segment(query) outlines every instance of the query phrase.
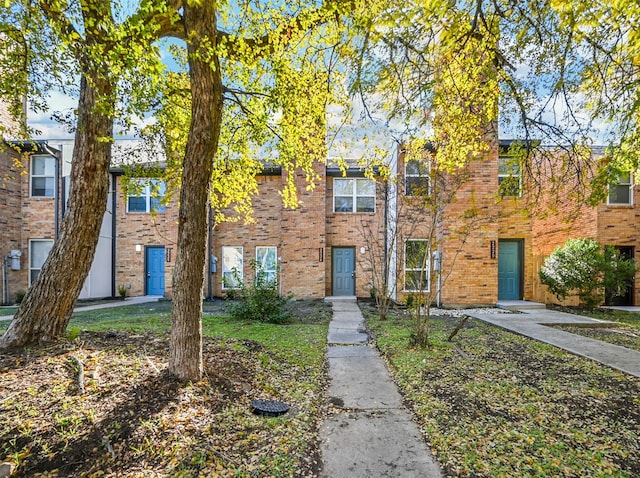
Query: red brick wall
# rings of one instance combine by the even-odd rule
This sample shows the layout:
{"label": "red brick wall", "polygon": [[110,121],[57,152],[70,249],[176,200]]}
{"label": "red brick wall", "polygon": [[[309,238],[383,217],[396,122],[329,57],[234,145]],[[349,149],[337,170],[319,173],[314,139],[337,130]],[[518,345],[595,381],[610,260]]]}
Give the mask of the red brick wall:
{"label": "red brick wall", "polygon": [[27,289],[26,276],[23,269],[28,266],[25,244],[22,239],[22,224],[23,220],[21,211],[22,201],[22,188],[21,183],[24,177],[20,174],[22,168],[14,162],[19,158],[17,154],[8,149],[2,149],[0,153],[0,211],[0,252],[2,259],[13,250],[18,250],[22,251],[21,264],[21,271],[10,270],[10,264],[8,273],[9,281],[9,296],[5,302],[14,303],[16,291]]}
{"label": "red brick wall", "polygon": [[[580,205],[571,200],[560,200],[555,196],[547,195],[543,197],[544,204],[543,211],[552,211],[545,216],[541,214],[537,215],[533,221],[534,245],[533,249],[534,275],[534,300],[547,303],[557,303],[561,302],[540,283],[538,273],[548,255],[557,247],[563,244],[570,238],[594,238],[603,245],[624,246],[633,246],[635,258],[640,258],[640,199],[634,186],[634,204],[628,206],[600,204],[596,207]],[[567,181],[564,197],[570,197],[571,189],[577,187],[575,183]],[[635,305],[640,303],[640,295],[637,287],[635,287],[633,300]],[[568,298],[561,303],[567,305],[577,305],[577,298]],[[640,284],[640,273],[635,278],[635,284]],[[594,154],[594,161],[598,158]]]}
{"label": "red brick wall", "polygon": [[258,176],[259,194],[253,200],[253,223],[247,225],[242,222],[218,224],[213,233],[212,254],[218,257],[218,270],[213,276],[213,287],[214,295],[222,295],[222,246],[243,246],[244,262],[244,280],[247,284],[255,279],[249,262],[256,257],[256,246],[277,246],[277,253],[280,258],[280,286],[282,294],[301,298],[316,297],[324,297],[325,284],[324,263],[327,259],[327,253],[325,249],[325,224],[324,207],[326,186],[325,181],[324,165],[318,164],[315,169],[322,179],[311,189],[307,190],[306,174],[296,173],[296,183],[298,190],[299,207],[295,209],[285,209],[279,192],[284,186],[286,172],[276,176]]}
{"label": "red brick wall", "polygon": [[[524,298],[532,297],[533,264],[531,258],[532,244],[531,225],[519,198],[500,198],[498,194],[498,152],[495,146],[482,160],[472,161],[465,170],[467,177],[462,180],[453,199],[445,206],[442,218],[436,229],[436,240],[442,255],[441,273],[442,282],[441,303],[447,306],[492,305],[498,301],[498,239],[519,239],[524,241]],[[423,226],[418,228],[410,235],[414,238],[425,238],[428,233],[431,215],[424,213]],[[403,269],[402,240],[398,248],[398,278],[402,279]],[[404,159],[401,153],[398,159],[399,183],[402,192]],[[405,214],[409,221],[414,220],[416,212],[411,210]],[[495,257],[491,257],[491,241],[495,242]],[[399,299],[404,300],[406,295],[400,291]],[[451,177],[447,182],[449,188],[454,181]],[[433,286],[437,286],[435,276]]]}
{"label": "red brick wall", "polygon": [[[353,247],[355,251],[356,281],[356,296],[361,297],[369,297],[373,281],[370,261],[372,256],[369,250],[370,246],[375,248],[384,243],[383,232],[383,226],[385,210],[384,195],[384,186],[380,183],[377,188],[376,195],[375,212],[355,213],[334,212],[333,197],[333,191],[334,177],[327,177],[327,188],[325,201],[326,213],[327,248],[325,262],[326,287],[323,293],[328,296],[332,295],[332,265],[331,260],[333,247]],[[365,239],[371,233],[376,240]],[[382,254],[374,252],[373,256],[381,258]]]}
{"label": "red brick wall", "polygon": [[[442,303],[446,305],[476,305],[480,304],[493,305],[498,301],[498,270],[497,253],[495,258],[491,258],[491,241],[497,241],[499,237],[499,228],[496,220],[497,216],[496,194],[498,187],[497,150],[493,150],[484,160],[470,162],[468,168],[470,180],[462,185],[452,202],[445,207],[444,218],[442,226],[442,275],[446,278],[442,293]],[[474,210],[474,218],[470,220],[469,213]],[[468,228],[468,233],[463,232]]]}
{"label": "red brick wall", "polygon": [[536,281],[535,276],[537,272],[534,265],[533,256],[533,236],[530,216],[524,203],[525,199],[522,197],[506,197],[497,199],[495,207],[498,213],[498,217],[499,239],[520,240],[523,245],[523,300],[533,300],[534,294],[534,285]]}
{"label": "red brick wall", "polygon": [[[567,202],[559,205],[558,211],[546,217],[536,217],[533,221],[533,245],[532,258],[534,270],[532,300],[544,303],[559,303],[558,299],[548,291],[546,286],[542,285],[539,278],[539,272],[543,265],[545,260],[556,247],[563,245],[569,238],[597,238],[597,210],[583,205],[579,214],[575,218],[575,205]],[[563,303],[567,305],[577,305],[577,300],[569,298]]]}
{"label": "red brick wall", "polygon": [[[619,246],[633,246],[634,257],[640,264],[640,194],[634,186],[633,206],[604,205],[598,206],[597,211],[598,220],[597,223],[597,238],[600,243],[604,245]],[[640,304],[640,272],[636,274],[632,299],[634,305]]]}
{"label": "red brick wall", "polygon": [[[595,238],[597,234],[597,209],[585,206],[580,206],[570,199],[572,190],[578,187],[577,179],[567,175],[562,183],[558,184],[551,179],[553,175],[551,169],[560,170],[562,159],[560,154],[556,157],[549,155],[542,161],[543,165],[538,172],[538,181],[543,191],[531,191],[538,194],[537,205],[532,223],[533,239],[534,288],[533,293],[533,300],[544,303],[559,303],[558,299],[552,294],[548,292],[547,287],[540,283],[539,272],[543,265],[546,257],[557,247],[563,244],[567,239],[586,237]],[[577,300],[570,298],[563,303],[567,305],[577,305]]]}
{"label": "red brick wall", "polygon": [[0,138],[5,139],[14,139],[17,137],[18,129],[19,124],[13,119],[9,113],[7,104],[0,101]]}
{"label": "red brick wall", "polygon": [[[116,247],[116,288],[130,286],[128,293],[133,296],[145,295],[145,247],[154,246],[165,246],[165,295],[170,297],[172,292],[172,273],[175,260],[177,239],[178,203],[176,198],[168,204],[165,212],[159,212],[155,214],[136,212],[128,213],[126,207],[126,195],[122,189],[122,177],[118,176],[115,185],[117,189],[117,198],[115,211],[116,217],[116,229],[115,233]],[[138,251],[136,246],[140,246]]]}
{"label": "red brick wall", "polygon": [[[29,279],[29,240],[55,240],[56,234],[56,197],[30,197],[30,174],[25,174],[23,174],[21,182],[21,192],[22,196],[21,207],[22,218],[21,223],[22,249],[23,267],[21,275],[21,279],[26,289]],[[58,214],[58,219],[61,223],[62,215],[61,201],[62,193],[62,182],[60,178],[58,181],[58,199],[59,203]],[[25,172],[30,172],[30,164],[28,159],[25,163]]]}
{"label": "red brick wall", "polygon": [[315,170],[321,178],[313,190],[306,190],[307,183],[304,175],[299,173],[296,177],[300,205],[298,209],[283,209],[281,218],[282,268],[281,272],[282,292],[287,295],[292,294],[297,297],[312,297],[317,298],[324,297],[325,285],[325,264],[328,258],[325,216],[325,197],[327,192],[326,173],[325,165],[316,163]]}

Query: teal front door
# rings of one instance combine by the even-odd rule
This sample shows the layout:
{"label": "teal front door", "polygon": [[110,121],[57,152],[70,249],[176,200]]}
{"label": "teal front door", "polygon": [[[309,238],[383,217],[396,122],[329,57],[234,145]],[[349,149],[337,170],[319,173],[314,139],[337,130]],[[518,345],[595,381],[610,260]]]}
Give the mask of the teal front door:
{"label": "teal front door", "polygon": [[520,288],[520,276],[521,272],[520,257],[520,241],[508,241],[504,240],[499,242],[498,249],[498,300],[517,300],[521,299]]}
{"label": "teal front door", "polygon": [[145,289],[147,295],[164,295],[165,289],[165,251],[164,247],[146,247],[145,252],[145,264],[146,274]]}
{"label": "teal front door", "polygon": [[332,250],[332,295],[337,296],[351,296],[355,295],[355,252],[353,247],[334,247]]}

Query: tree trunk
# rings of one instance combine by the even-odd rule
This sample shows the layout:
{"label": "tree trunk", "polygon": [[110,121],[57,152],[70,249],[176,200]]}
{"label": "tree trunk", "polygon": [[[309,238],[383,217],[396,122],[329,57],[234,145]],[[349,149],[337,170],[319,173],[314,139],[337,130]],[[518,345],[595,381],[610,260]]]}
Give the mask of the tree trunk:
{"label": "tree trunk", "polygon": [[172,324],[169,359],[169,371],[181,380],[200,380],[203,372],[202,355],[202,297],[206,252],[208,198],[214,158],[217,150],[222,112],[222,82],[216,48],[216,31],[215,2],[184,2],[184,20],[189,58],[192,105],[191,124],[185,153],[180,200],[177,253],[173,276]]}
{"label": "tree trunk", "polygon": [[112,143],[99,140],[103,138],[110,138],[112,134],[112,118],[104,112],[104,105],[97,107],[99,100],[109,96],[112,90],[108,81],[94,78],[89,83],[83,75],[81,82],[78,109],[78,128],[76,133],[71,174],[71,186],[68,205],[61,227],[60,233],[36,281],[31,285],[16,315],[0,341],[0,347],[18,347],[37,342],[54,340],[64,334],[84,282],[91,266],[99,236],[100,229],[108,198],[110,151]]}

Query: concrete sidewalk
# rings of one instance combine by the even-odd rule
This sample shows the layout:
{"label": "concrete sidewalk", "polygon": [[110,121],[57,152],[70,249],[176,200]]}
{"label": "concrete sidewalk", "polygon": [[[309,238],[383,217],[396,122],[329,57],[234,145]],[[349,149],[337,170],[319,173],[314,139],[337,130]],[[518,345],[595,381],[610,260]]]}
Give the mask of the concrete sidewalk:
{"label": "concrete sidewalk", "polygon": [[402,402],[402,398],[390,377],[384,363],[375,350],[367,345],[368,337],[364,330],[364,321],[355,299],[328,298],[333,304],[333,319],[329,328],[327,357],[329,366],[330,386],[328,392],[331,402],[338,410],[327,418],[320,430],[322,464],[321,478],[347,478],[394,477],[419,478],[441,477],[441,472],[411,415]]}
{"label": "concrete sidewalk", "polygon": [[[145,303],[158,302],[163,296],[136,296],[134,297],[129,297],[124,300],[110,300],[100,304],[81,306],[74,307],[74,312],[79,312],[103,309],[134,305]],[[13,315],[6,316],[0,316],[0,321],[9,321],[13,319]]]}
{"label": "concrete sidewalk", "polygon": [[605,321],[547,309],[534,309],[522,308],[517,310],[519,313],[506,313],[496,314],[471,312],[469,316],[492,324],[533,339],[550,344],[577,355],[585,357],[634,376],[640,378],[640,352],[586,337],[581,336],[551,327],[544,324],[559,324],[593,326],[601,326],[611,323]]}

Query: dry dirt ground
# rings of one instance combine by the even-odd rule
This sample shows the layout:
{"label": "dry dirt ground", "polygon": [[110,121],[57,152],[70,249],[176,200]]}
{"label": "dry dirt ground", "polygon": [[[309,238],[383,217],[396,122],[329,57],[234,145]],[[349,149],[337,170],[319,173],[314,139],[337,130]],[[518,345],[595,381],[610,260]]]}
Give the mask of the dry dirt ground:
{"label": "dry dirt ground", "polygon": [[[207,338],[204,349],[206,376],[203,381],[188,385],[178,383],[165,373],[168,339],[150,333],[137,335],[121,332],[83,332],[73,340],[12,352],[0,352],[0,461],[19,464],[13,476],[30,477],[158,477],[234,476],[253,477],[286,476],[318,476],[317,427],[324,413],[322,373],[298,367],[255,341]],[[599,367],[581,359],[545,349],[481,323],[470,320],[458,336],[453,354],[427,369],[422,365],[419,379],[396,377],[415,410],[437,410],[433,417],[425,415],[422,425],[433,430],[430,434],[447,476],[488,476],[481,471],[462,473],[455,427],[479,432],[470,445],[478,455],[483,438],[504,428],[516,430],[531,425],[531,412],[523,413],[517,401],[510,407],[514,389],[502,396],[500,390],[482,396],[480,390],[467,391],[474,384],[511,383],[519,394],[522,386],[542,423],[564,416],[568,425],[586,428],[590,443],[562,442],[562,446],[610,449],[612,442],[620,445],[625,454],[612,454],[614,462],[633,476],[640,476],[640,451],[635,446],[640,427],[640,383],[627,377],[600,373]],[[285,417],[263,417],[251,413],[251,399],[279,397],[288,394],[294,407]],[[524,456],[532,445],[523,442],[523,447],[493,456],[497,446],[487,445],[488,467],[495,467],[502,458],[515,453]],[[433,321],[446,337],[458,321],[450,318]],[[205,312],[218,313],[221,303],[205,304]],[[82,363],[84,391],[79,388],[78,361]],[[430,395],[433,402],[419,403]],[[562,429],[552,433],[561,438]],[[513,442],[514,436],[500,439]],[[442,437],[434,434],[441,427]]]}
{"label": "dry dirt ground", "polygon": [[[481,477],[640,477],[640,380],[591,361],[476,320],[468,320],[450,344],[429,350],[406,352],[406,329],[412,319],[400,313],[384,322],[369,321],[378,335],[378,345],[384,358],[388,361],[405,397],[411,405],[446,476]],[[459,322],[459,317],[443,317],[432,318],[433,341],[443,343]],[[583,329],[589,333],[599,329]]]}
{"label": "dry dirt ground", "polygon": [[[206,377],[200,382],[186,385],[179,383],[166,372],[168,339],[148,333],[138,335],[122,332],[83,332],[72,340],[21,350],[0,352],[0,462],[18,464],[12,476],[30,477],[45,476],[67,477],[244,476],[315,476],[318,467],[317,428],[324,376],[322,366],[312,371],[291,364],[284,358],[251,340],[205,339],[204,358]],[[252,413],[251,400],[287,396],[292,409],[283,417],[265,417]],[[82,391],[79,379],[79,362],[84,375]],[[209,304],[204,310],[214,312],[218,306]]]}

